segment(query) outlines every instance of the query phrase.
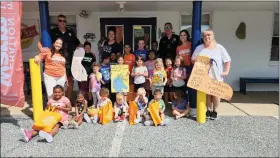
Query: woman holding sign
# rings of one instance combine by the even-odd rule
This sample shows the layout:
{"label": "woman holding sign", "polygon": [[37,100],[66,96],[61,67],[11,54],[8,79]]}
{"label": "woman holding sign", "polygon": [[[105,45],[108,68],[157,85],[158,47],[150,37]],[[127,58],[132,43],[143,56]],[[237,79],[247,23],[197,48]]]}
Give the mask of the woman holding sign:
{"label": "woman holding sign", "polygon": [[[209,57],[212,61],[209,73],[209,76],[213,79],[220,81],[223,81],[224,79],[228,74],[230,69],[231,59],[226,49],[221,45],[217,43],[214,37],[214,32],[210,29],[208,29],[203,32],[203,38],[204,44],[197,46],[191,58],[193,63],[195,62],[197,56],[205,56]],[[209,119],[209,118],[213,120],[217,119],[218,114],[217,113],[217,108],[220,102],[220,98],[214,96],[208,95],[207,94],[206,101],[207,110],[206,114],[206,118]]]}

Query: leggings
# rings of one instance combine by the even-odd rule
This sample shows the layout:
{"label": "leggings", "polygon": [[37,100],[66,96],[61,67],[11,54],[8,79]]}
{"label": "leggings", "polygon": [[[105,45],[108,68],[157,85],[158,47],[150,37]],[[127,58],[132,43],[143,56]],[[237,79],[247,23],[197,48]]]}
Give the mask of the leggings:
{"label": "leggings", "polygon": [[93,106],[96,107],[97,107],[97,103],[99,98],[100,98],[99,91],[95,92],[92,92],[93,102]]}
{"label": "leggings", "polygon": [[58,77],[53,77],[44,73],[43,76],[44,76],[44,80],[47,93],[48,99],[52,97],[53,91],[53,87],[55,87],[57,85],[61,85],[63,87],[65,86],[66,80],[66,76]]}

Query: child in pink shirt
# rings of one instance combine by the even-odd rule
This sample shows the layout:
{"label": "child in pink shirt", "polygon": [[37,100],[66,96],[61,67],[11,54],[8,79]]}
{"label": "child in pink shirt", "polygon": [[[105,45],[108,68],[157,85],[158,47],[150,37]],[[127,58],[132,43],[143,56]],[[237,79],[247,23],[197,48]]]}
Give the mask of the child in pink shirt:
{"label": "child in pink shirt", "polygon": [[148,60],[145,63],[146,68],[147,66],[148,71],[148,75],[147,80],[148,80],[145,84],[145,88],[147,92],[148,97],[151,96],[152,92],[151,94],[151,88],[149,78],[153,78],[152,77],[154,71],[155,63],[155,53],[152,51],[151,50],[148,56]]}
{"label": "child in pink shirt", "polygon": [[39,134],[39,136],[45,139],[49,143],[53,141],[53,137],[58,133],[60,127],[65,126],[63,127],[67,127],[69,118],[67,117],[69,116],[67,112],[72,111],[72,107],[70,101],[67,97],[64,96],[64,90],[62,86],[60,85],[56,85],[53,89],[53,94],[52,98],[49,99],[48,103],[48,107],[55,107],[55,108],[62,116],[62,117],[61,121],[54,126],[50,133],[44,132],[46,131],[41,131],[33,130],[29,131],[25,129],[22,129],[22,133],[25,141],[28,142],[35,136]]}

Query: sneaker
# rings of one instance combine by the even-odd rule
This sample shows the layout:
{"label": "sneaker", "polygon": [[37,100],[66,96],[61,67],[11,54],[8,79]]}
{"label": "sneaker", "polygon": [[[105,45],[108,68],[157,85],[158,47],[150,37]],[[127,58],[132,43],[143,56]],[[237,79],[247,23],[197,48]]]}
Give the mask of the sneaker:
{"label": "sneaker", "polygon": [[138,117],[135,121],[136,123],[140,123],[143,122],[143,118],[141,116],[139,119]]}
{"label": "sneaker", "polygon": [[117,122],[120,120],[120,117],[118,116],[114,118],[114,121]]}
{"label": "sneaker", "polygon": [[78,129],[78,123],[73,120],[72,120],[69,125],[71,125],[73,129]]}
{"label": "sneaker", "polygon": [[67,121],[65,121],[61,124],[64,124],[60,127],[63,129],[68,129],[69,122]]}
{"label": "sneaker", "polygon": [[32,132],[25,129],[21,129],[21,132],[23,136],[24,140],[26,143],[30,141],[32,137]]}
{"label": "sneaker", "polygon": [[210,119],[211,113],[211,111],[209,110],[207,110],[206,115],[206,119]]}
{"label": "sneaker", "polygon": [[125,117],[125,115],[121,115],[120,120],[120,121],[124,121]]}
{"label": "sneaker", "polygon": [[215,111],[214,110],[211,114],[210,119],[212,120],[216,120],[218,116],[217,112]]}
{"label": "sneaker", "polygon": [[163,126],[165,126],[169,124],[170,120],[168,119],[164,119],[161,123],[160,125]]}
{"label": "sneaker", "polygon": [[96,124],[98,121],[98,116],[94,116],[93,120],[92,121],[93,124]]}
{"label": "sneaker", "polygon": [[45,139],[46,139],[47,142],[50,143],[54,140],[53,139],[52,135],[51,135],[48,133],[44,131],[39,131],[39,136]]}
{"label": "sneaker", "polygon": [[146,126],[152,126],[154,124],[153,121],[149,120],[147,121],[145,121],[144,124]]}
{"label": "sneaker", "polygon": [[84,118],[87,123],[91,123],[91,120],[87,113],[84,113]]}

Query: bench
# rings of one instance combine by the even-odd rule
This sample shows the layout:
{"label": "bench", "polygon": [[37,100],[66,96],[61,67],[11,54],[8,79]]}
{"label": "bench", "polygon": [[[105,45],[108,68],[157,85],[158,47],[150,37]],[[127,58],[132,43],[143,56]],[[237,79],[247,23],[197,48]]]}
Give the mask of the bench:
{"label": "bench", "polygon": [[249,83],[275,83],[279,84],[279,78],[261,78],[249,77],[247,78],[244,77],[240,78],[240,93],[244,93],[242,94],[246,95],[246,84]]}

